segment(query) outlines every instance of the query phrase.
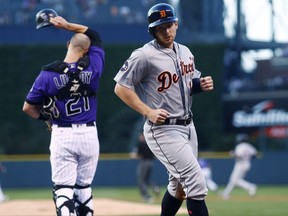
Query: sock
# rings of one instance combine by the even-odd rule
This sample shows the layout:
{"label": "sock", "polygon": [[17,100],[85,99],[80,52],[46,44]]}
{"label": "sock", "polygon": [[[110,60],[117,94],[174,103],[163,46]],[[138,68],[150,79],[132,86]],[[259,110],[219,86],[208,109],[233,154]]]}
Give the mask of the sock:
{"label": "sock", "polygon": [[190,216],[209,216],[208,210],[206,205],[205,200],[195,200],[187,198],[187,199],[186,203],[189,215]]}
{"label": "sock", "polygon": [[177,212],[181,206],[183,201],[181,200],[179,200],[170,195],[168,191],[166,191],[164,196],[162,200],[161,209],[161,215],[159,216],[175,216]]}

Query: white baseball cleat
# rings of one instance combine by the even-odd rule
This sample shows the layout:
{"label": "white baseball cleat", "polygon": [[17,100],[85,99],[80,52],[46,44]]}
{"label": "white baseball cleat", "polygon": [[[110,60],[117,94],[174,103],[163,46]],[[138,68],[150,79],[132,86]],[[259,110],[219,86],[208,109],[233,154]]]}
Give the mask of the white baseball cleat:
{"label": "white baseball cleat", "polygon": [[231,197],[228,195],[222,194],[222,196],[221,196],[223,200],[227,200]]}
{"label": "white baseball cleat", "polygon": [[151,197],[146,197],[148,198],[144,198],[144,201],[149,204],[150,204],[154,203],[154,199]]}
{"label": "white baseball cleat", "polygon": [[227,200],[231,197],[223,192],[219,192],[218,194],[223,200]]}
{"label": "white baseball cleat", "polygon": [[257,190],[257,186],[254,186],[250,188],[248,192],[250,196],[255,196]]}
{"label": "white baseball cleat", "polygon": [[0,203],[1,203],[5,202],[9,200],[9,197],[7,196],[4,196],[0,197]]}

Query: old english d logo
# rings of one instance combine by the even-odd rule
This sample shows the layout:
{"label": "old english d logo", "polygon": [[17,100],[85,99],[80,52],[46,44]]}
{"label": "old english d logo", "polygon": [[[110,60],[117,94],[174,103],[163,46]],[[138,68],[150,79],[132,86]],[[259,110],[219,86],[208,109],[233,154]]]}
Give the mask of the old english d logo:
{"label": "old english d logo", "polygon": [[166,17],[166,11],[165,10],[161,10],[160,13],[160,17],[162,18]]}

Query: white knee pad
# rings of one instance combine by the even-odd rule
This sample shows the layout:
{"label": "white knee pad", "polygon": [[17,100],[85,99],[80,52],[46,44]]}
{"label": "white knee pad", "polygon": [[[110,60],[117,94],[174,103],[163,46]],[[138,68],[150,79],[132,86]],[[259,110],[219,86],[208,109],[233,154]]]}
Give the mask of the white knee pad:
{"label": "white knee pad", "polygon": [[90,186],[91,185],[85,186],[83,186],[75,185],[74,191],[75,195],[75,204],[78,215],[83,216],[93,216],[93,199],[92,190]]}
{"label": "white knee pad", "polygon": [[75,206],[74,201],[74,192],[72,187],[68,186],[55,186],[54,189],[53,193],[54,195],[54,201],[56,208],[57,216],[65,216],[67,215],[72,216],[76,216]]}

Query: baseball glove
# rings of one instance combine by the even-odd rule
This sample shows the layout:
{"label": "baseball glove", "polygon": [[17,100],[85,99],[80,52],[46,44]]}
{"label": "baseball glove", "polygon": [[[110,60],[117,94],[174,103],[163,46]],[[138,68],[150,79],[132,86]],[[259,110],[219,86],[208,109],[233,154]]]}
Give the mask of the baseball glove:
{"label": "baseball glove", "polygon": [[45,122],[47,126],[47,130],[51,132],[52,130],[52,126],[51,119],[56,119],[60,117],[60,113],[55,104],[55,100],[53,98],[49,97],[47,97],[43,104],[38,106],[38,109],[39,111],[43,116],[47,118],[47,120],[45,120]]}
{"label": "baseball glove", "polygon": [[60,115],[59,111],[56,106],[55,104],[55,100],[53,98],[49,97],[47,97],[45,101],[44,101],[42,106],[41,106],[39,110],[43,115],[48,116],[49,116],[49,119],[56,119],[60,117]]}

